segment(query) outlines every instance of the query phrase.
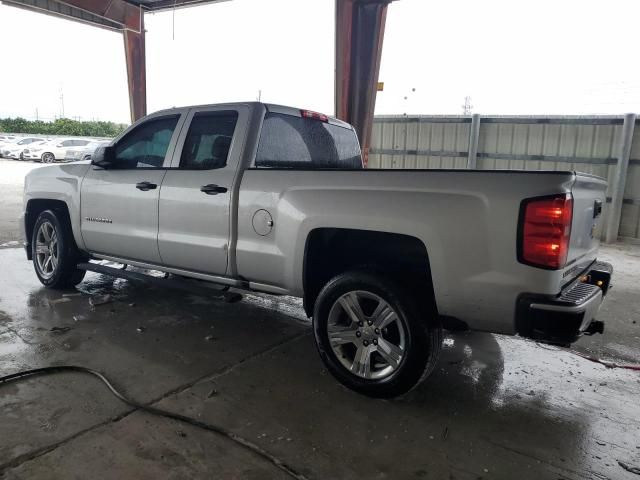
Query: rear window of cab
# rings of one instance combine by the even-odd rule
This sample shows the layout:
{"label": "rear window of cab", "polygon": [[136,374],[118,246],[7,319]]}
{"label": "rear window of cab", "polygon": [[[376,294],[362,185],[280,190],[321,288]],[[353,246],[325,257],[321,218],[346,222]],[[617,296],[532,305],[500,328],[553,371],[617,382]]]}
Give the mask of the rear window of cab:
{"label": "rear window of cab", "polygon": [[362,169],[362,161],[359,143],[355,132],[350,128],[333,124],[313,118],[305,118],[281,113],[269,112],[265,117],[262,128],[256,156],[255,167],[260,168],[319,169]]}

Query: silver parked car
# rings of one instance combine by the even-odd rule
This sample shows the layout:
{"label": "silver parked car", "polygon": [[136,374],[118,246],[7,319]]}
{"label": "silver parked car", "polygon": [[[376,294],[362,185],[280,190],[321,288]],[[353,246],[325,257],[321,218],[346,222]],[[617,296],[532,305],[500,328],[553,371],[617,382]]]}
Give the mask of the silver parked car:
{"label": "silver parked car", "polygon": [[70,161],[84,161],[91,160],[93,154],[97,148],[110,144],[112,140],[92,140],[83,148],[79,148],[67,150],[67,152],[65,156],[65,160]]}

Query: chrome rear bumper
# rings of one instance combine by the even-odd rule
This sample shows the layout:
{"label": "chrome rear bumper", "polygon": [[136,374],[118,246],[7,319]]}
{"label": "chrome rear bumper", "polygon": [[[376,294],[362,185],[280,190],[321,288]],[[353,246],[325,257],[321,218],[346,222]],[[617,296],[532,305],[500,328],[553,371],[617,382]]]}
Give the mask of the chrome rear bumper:
{"label": "chrome rear bumper", "polygon": [[520,335],[538,340],[556,344],[567,345],[576,341],[581,334],[602,331],[602,323],[596,328],[589,329],[594,321],[604,297],[610,288],[613,269],[610,264],[603,262],[594,262],[589,269],[557,296],[526,294],[521,295],[518,301],[516,317],[516,329]]}

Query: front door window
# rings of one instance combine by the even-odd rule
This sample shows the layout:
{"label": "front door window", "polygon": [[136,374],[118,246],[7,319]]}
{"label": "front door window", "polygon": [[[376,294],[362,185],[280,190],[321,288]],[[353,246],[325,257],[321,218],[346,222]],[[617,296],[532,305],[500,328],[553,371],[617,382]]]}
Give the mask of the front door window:
{"label": "front door window", "polygon": [[115,145],[115,159],[114,168],[123,169],[129,169],[162,167],[172,136],[178,121],[179,115],[148,120],[131,131]]}

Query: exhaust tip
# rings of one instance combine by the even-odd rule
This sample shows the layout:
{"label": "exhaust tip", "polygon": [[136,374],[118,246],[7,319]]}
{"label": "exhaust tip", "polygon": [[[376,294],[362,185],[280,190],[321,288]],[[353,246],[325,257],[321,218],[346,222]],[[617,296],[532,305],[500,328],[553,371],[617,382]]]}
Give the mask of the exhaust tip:
{"label": "exhaust tip", "polygon": [[584,333],[587,335],[602,334],[604,333],[604,321],[595,320],[590,323],[590,324]]}

